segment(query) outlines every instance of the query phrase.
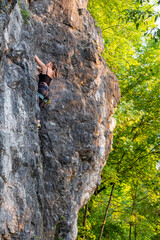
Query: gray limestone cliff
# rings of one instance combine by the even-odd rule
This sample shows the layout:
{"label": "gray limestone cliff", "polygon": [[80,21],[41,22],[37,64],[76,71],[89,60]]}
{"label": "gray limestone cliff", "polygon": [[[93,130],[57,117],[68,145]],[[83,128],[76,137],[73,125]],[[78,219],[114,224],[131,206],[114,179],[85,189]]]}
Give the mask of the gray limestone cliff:
{"label": "gray limestone cliff", "polygon": [[[120,93],[117,79],[107,66],[101,55],[103,48],[103,42],[100,31],[95,26],[94,20],[87,10],[87,0],[38,0],[27,2],[23,0],[2,0],[0,4],[0,240],[26,240],[37,239],[48,240],[52,239],[75,240],[77,233],[77,220],[79,209],[86,204],[96,187],[100,182],[100,175],[111,149],[113,130],[115,126],[115,121],[112,117],[114,110],[120,98]],[[58,80],[54,79],[51,84],[50,89],[51,104],[40,110],[41,128],[37,133],[37,120],[39,112],[37,90],[37,79],[36,64],[34,60],[35,53],[46,63],[53,60],[57,62],[60,74]]]}

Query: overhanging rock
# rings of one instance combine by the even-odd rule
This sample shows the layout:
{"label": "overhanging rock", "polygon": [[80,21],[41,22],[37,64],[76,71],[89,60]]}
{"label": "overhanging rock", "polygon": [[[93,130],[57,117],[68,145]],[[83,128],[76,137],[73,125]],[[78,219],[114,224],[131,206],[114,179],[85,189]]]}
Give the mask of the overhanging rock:
{"label": "overhanging rock", "polygon": [[[86,203],[100,181],[101,171],[111,150],[113,130],[116,123],[112,117],[114,109],[119,101],[120,93],[118,82],[114,74],[110,71],[101,55],[103,48],[103,42],[99,28],[95,27],[94,21],[87,9],[87,0],[81,0],[54,0],[45,0],[32,1],[29,5],[22,0],[18,1],[5,1],[1,4],[0,43],[0,141],[0,240],[7,239],[27,240],[39,238],[46,240],[54,239],[75,240],[77,233],[77,217],[79,209]],[[51,104],[41,110],[41,130],[37,134],[37,94],[36,65],[34,61],[35,53],[46,63],[55,60],[58,64],[60,75],[58,80],[53,80],[50,88]]]}

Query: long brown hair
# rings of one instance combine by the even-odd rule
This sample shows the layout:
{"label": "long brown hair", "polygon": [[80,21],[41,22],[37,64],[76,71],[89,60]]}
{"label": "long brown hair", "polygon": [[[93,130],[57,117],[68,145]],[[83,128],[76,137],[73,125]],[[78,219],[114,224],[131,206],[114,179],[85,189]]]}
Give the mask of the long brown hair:
{"label": "long brown hair", "polygon": [[54,62],[52,62],[52,69],[55,73],[56,79],[58,79],[59,72],[58,69],[57,64]]}

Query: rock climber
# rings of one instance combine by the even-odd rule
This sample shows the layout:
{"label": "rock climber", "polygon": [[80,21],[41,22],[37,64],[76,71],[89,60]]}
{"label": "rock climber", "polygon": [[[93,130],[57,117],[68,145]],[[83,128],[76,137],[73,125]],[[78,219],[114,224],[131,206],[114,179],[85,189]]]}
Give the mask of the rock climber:
{"label": "rock climber", "polygon": [[[39,100],[39,104],[40,108],[44,106],[47,103],[49,103],[49,87],[50,83],[55,76],[57,80],[58,78],[58,71],[57,64],[53,63],[55,62],[50,62],[47,64],[45,65],[35,54],[35,60],[38,65],[37,68],[40,73],[39,75],[38,90]],[[38,127],[40,127],[40,120],[38,120]]]}

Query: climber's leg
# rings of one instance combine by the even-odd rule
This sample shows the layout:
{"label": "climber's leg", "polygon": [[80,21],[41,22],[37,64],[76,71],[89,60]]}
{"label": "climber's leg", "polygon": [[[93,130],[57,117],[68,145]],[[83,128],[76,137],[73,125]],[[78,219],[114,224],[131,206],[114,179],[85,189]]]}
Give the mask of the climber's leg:
{"label": "climber's leg", "polygon": [[42,86],[44,85],[40,86],[39,86],[38,90],[39,98],[39,106],[40,108],[44,106],[44,102],[43,99],[45,98],[46,92],[47,90]]}
{"label": "climber's leg", "polygon": [[42,108],[45,104],[45,102],[41,99],[39,97],[39,107]]}
{"label": "climber's leg", "polygon": [[[38,89],[39,103],[39,105],[40,109],[46,105],[48,103],[50,103],[49,96],[49,90],[47,89],[42,85],[40,85]],[[39,121],[40,117],[38,117],[37,128],[38,132],[40,127],[41,127],[40,120]]]}
{"label": "climber's leg", "polygon": [[39,99],[39,104],[40,108],[44,106],[49,102],[49,91],[48,87],[47,90],[44,84],[43,86],[43,82],[39,87],[38,89]]}

